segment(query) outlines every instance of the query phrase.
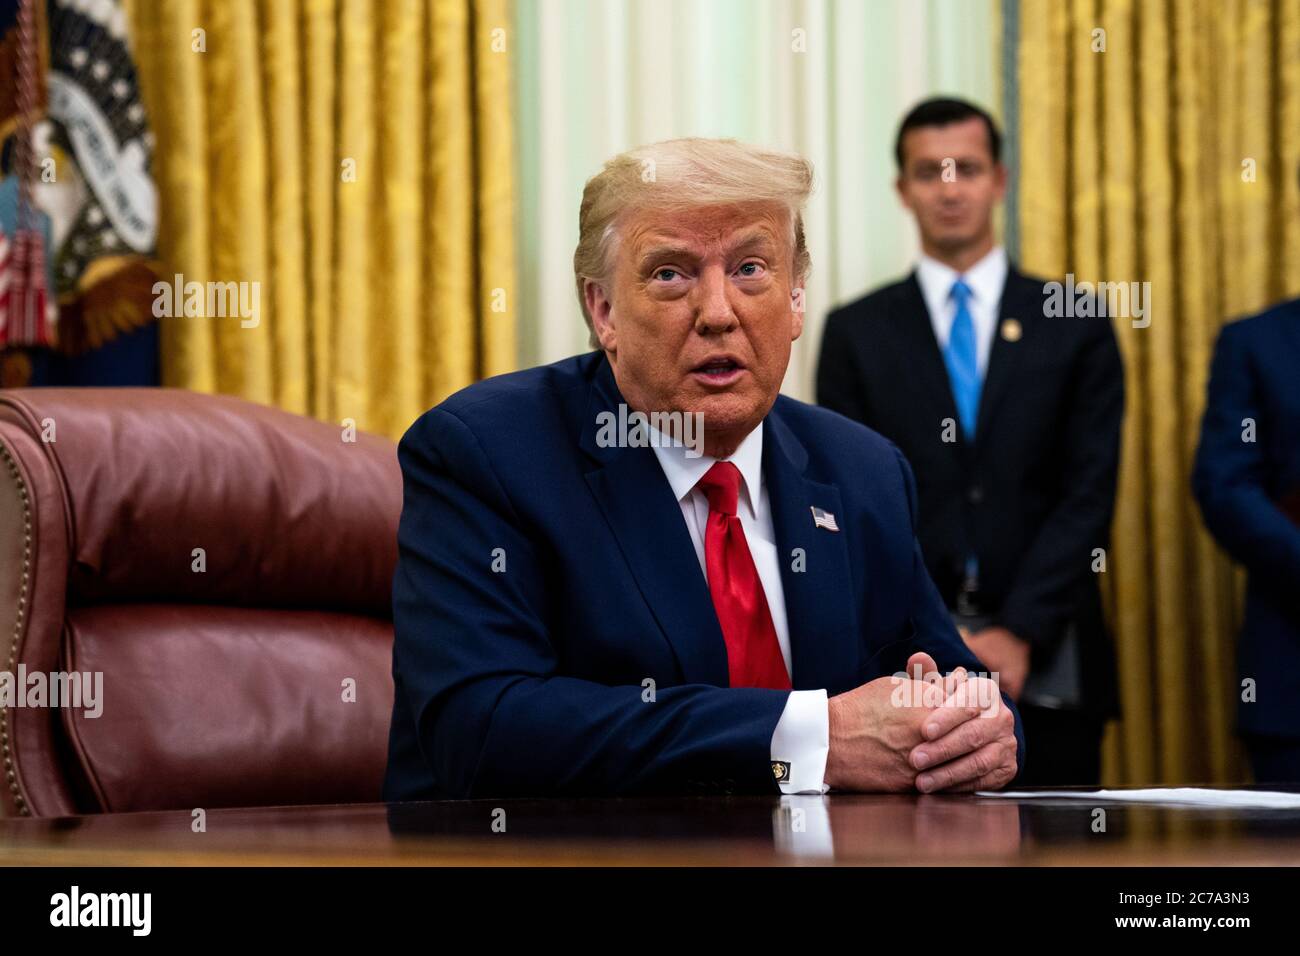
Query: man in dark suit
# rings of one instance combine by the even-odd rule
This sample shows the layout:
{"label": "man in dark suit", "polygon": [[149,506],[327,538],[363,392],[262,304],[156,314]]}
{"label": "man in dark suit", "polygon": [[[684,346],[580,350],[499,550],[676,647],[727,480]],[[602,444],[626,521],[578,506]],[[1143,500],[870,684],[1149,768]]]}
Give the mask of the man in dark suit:
{"label": "man in dark suit", "polygon": [[1024,755],[1014,708],[992,681],[967,673],[978,664],[962,643],[924,567],[916,540],[912,473],[895,447],[858,424],[777,394],[802,322],[799,289],[808,266],[801,215],[812,177],[806,160],[726,141],[681,139],[611,159],[584,191],[574,277],[598,352],[490,380],[463,390],[420,418],[399,445],[405,488],[394,589],[394,704],[385,799],[696,791],[967,790],[1004,786]]}
{"label": "man in dark suit", "polygon": [[1245,740],[1257,782],[1300,782],[1300,570],[1300,367],[1300,300],[1289,301],[1253,317],[1228,324],[1220,331],[1207,390],[1207,402],[1193,474],[1193,489],[1208,528],[1225,551],[1248,570],[1247,600],[1238,649],[1239,679],[1238,730]]}
{"label": "man in dark suit", "polygon": [[916,471],[921,545],[930,572],[971,649],[1019,703],[1029,749],[1021,784],[1097,784],[1100,776],[1100,744],[1106,718],[1118,712],[1113,649],[1103,619],[1097,573],[1103,570],[1115,490],[1123,403],[1122,365],[1109,319],[1053,315],[1045,282],[1019,273],[994,241],[993,210],[1005,193],[1006,171],[1000,162],[998,130],[986,112],[960,100],[930,100],[919,105],[903,120],[896,143],[899,194],[918,224],[923,256],[912,275],[831,313],[825,328],[817,377],[818,403],[867,425],[897,444]]}

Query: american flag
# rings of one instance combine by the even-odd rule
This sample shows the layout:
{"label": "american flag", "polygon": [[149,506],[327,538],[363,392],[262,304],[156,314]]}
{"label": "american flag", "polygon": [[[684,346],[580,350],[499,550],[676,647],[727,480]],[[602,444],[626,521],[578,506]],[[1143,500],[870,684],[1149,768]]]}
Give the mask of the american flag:
{"label": "american flag", "polygon": [[821,528],[834,532],[838,532],[839,530],[833,514],[813,505],[811,508],[815,526]]}
{"label": "american flag", "polygon": [[17,232],[12,242],[0,232],[0,346],[50,345],[50,305],[46,285],[44,250],[41,235],[33,230],[22,229]]}

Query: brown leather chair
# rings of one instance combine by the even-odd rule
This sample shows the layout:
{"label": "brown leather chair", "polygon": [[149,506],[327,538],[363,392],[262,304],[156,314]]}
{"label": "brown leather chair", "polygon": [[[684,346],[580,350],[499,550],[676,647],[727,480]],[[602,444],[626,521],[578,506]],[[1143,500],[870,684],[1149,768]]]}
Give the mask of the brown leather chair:
{"label": "brown leather chair", "polygon": [[[102,700],[95,706],[19,706],[16,698],[0,711],[0,737],[6,777],[0,812],[43,816],[181,808],[371,801],[380,799],[391,707],[391,586],[402,493],[393,443],[361,432],[347,442],[343,429],[237,399],[169,389],[50,389],[0,390],[0,644],[22,703],[36,703],[32,674],[102,672]],[[16,685],[20,666],[28,674],[26,687]]]}

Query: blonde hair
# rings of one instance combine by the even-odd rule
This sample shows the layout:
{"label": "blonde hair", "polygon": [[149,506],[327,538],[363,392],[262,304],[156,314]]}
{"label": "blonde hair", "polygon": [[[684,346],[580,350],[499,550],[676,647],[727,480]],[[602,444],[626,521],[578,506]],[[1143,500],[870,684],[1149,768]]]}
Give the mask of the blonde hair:
{"label": "blonde hair", "polygon": [[802,212],[813,186],[813,165],[801,156],[757,147],[731,139],[683,138],[642,146],[613,157],[585,185],[579,215],[579,241],[574,254],[574,271],[579,303],[590,333],[590,347],[600,347],[584,296],[584,280],[606,282],[619,217],[636,208],[666,209],[762,202],[776,203],[786,208],[791,223],[795,281],[802,282],[812,265],[805,241]]}

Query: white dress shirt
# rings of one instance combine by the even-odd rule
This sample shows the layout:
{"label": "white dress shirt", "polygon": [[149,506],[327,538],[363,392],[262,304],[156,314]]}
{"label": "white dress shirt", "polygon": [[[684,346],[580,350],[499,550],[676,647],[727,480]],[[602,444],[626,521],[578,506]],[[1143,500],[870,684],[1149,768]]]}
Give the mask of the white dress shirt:
{"label": "white dress shirt", "polygon": [[[782,579],[766,483],[762,470],[763,424],[748,435],[730,458],[742,476],[737,511],[769,608],[787,673],[792,673],[792,659]],[[790,763],[790,776],[779,784],[783,793],[825,793],[824,775],[829,749],[829,715],[826,689],[792,691],[771,740],[771,759]],[[708,497],[695,485],[718,459],[707,456],[687,457],[687,447],[672,445],[669,439],[659,435],[651,444],[681,508],[703,574],[707,577],[705,554],[705,534],[709,512]]]}
{"label": "white dress shirt", "polygon": [[950,267],[924,254],[920,256],[917,268],[917,278],[940,350],[946,348],[956,313],[956,301],[951,295],[953,284],[960,276],[971,290],[968,306],[972,318],[977,347],[978,372],[982,380],[985,376],[1008,270],[1008,260],[1003,246],[996,246],[962,275]]}

